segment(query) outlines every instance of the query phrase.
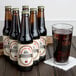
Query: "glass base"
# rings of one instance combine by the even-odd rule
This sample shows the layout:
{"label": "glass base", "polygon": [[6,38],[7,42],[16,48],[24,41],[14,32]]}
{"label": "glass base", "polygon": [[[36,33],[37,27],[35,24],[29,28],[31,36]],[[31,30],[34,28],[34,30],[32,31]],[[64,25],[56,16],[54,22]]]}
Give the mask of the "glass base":
{"label": "glass base", "polygon": [[54,60],[53,62],[58,65],[65,65],[69,63],[69,61],[63,62],[58,62]]}
{"label": "glass base", "polygon": [[23,67],[19,65],[18,64],[17,69],[22,72],[27,72],[32,70],[33,66],[25,67]]}
{"label": "glass base", "polygon": [[39,60],[39,62],[43,62],[46,58],[46,56],[41,56]]}
{"label": "glass base", "polygon": [[11,65],[15,65],[13,66],[17,67],[17,61],[12,61],[10,58],[10,61],[9,61]]}
{"label": "glass base", "polygon": [[39,60],[35,61],[34,60],[33,66],[36,65],[40,64],[39,63]]}
{"label": "glass base", "polygon": [[9,56],[4,55],[5,60],[9,62],[10,59]]}

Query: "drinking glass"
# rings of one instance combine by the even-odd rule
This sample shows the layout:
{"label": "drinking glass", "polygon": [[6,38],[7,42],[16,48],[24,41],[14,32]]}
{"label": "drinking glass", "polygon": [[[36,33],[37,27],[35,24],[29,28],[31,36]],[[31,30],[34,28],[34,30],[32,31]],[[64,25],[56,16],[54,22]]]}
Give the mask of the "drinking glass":
{"label": "drinking glass", "polygon": [[53,24],[52,27],[52,33],[53,37],[52,35],[53,39],[53,53],[54,63],[59,64],[67,64],[69,59],[70,53],[71,44],[72,36],[73,26],[69,24],[61,23],[57,23],[59,24]]}

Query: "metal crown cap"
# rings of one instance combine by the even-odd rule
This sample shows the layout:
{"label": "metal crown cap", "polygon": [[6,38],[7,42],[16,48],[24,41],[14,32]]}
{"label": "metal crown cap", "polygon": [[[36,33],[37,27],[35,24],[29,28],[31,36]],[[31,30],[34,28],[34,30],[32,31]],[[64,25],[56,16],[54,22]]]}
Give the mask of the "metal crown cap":
{"label": "metal crown cap", "polygon": [[19,8],[14,8],[11,10],[19,10]]}
{"label": "metal crown cap", "polygon": [[30,8],[30,11],[37,11],[37,8]]}
{"label": "metal crown cap", "polygon": [[38,8],[42,8],[42,9],[46,7],[42,6],[38,6]]}
{"label": "metal crown cap", "polygon": [[11,6],[5,6],[5,8],[11,8]]}
{"label": "metal crown cap", "polygon": [[23,14],[29,14],[29,11],[27,11],[23,10],[22,13]]}
{"label": "metal crown cap", "polygon": [[29,8],[29,6],[27,5],[23,5],[22,8]]}

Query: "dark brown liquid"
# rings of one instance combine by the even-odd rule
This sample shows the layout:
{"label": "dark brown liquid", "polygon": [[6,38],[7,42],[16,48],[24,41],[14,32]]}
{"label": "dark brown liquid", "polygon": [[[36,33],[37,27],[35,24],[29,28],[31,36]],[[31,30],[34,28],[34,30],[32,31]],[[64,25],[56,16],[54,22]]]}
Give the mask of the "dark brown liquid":
{"label": "dark brown liquid", "polygon": [[46,36],[47,32],[45,25],[45,18],[44,13],[44,9],[38,8],[38,27],[40,32],[40,36]]}
{"label": "dark brown liquid", "polygon": [[53,53],[55,61],[62,63],[68,61],[68,60],[70,53],[71,42],[72,36],[72,32],[71,32],[68,30],[56,30],[58,31],[53,31],[53,35],[54,49],[54,53]]}
{"label": "dark brown liquid", "polygon": [[5,11],[5,18],[3,31],[3,35],[9,36],[10,28],[11,28],[12,16],[11,8],[6,8]]}
{"label": "dark brown liquid", "polygon": [[33,39],[39,39],[40,37],[39,32],[37,28],[37,26],[36,28],[32,22],[31,27],[31,32]]}
{"label": "dark brown liquid", "polygon": [[39,39],[40,38],[38,26],[37,17],[37,11],[30,11],[30,22],[31,28],[31,32],[33,39]]}
{"label": "dark brown liquid", "polygon": [[44,19],[42,18],[38,18],[38,27],[40,32],[40,36],[46,36],[47,35],[47,31],[45,25]]}

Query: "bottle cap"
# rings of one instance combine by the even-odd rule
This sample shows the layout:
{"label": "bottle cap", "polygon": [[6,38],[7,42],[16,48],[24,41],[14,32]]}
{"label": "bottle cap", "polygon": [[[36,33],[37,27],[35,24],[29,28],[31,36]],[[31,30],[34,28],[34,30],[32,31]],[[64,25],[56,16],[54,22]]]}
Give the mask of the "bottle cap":
{"label": "bottle cap", "polygon": [[29,6],[27,5],[23,5],[22,8],[29,8]]}
{"label": "bottle cap", "polygon": [[42,9],[46,7],[42,6],[38,6],[38,8],[42,8]]}
{"label": "bottle cap", "polygon": [[11,6],[5,6],[5,8],[11,8]]}
{"label": "bottle cap", "polygon": [[23,10],[22,13],[23,14],[29,14],[29,11],[27,11]]}
{"label": "bottle cap", "polygon": [[14,8],[11,10],[15,10],[18,11],[20,9],[18,8]]}
{"label": "bottle cap", "polygon": [[37,11],[37,8],[30,8],[30,11]]}

